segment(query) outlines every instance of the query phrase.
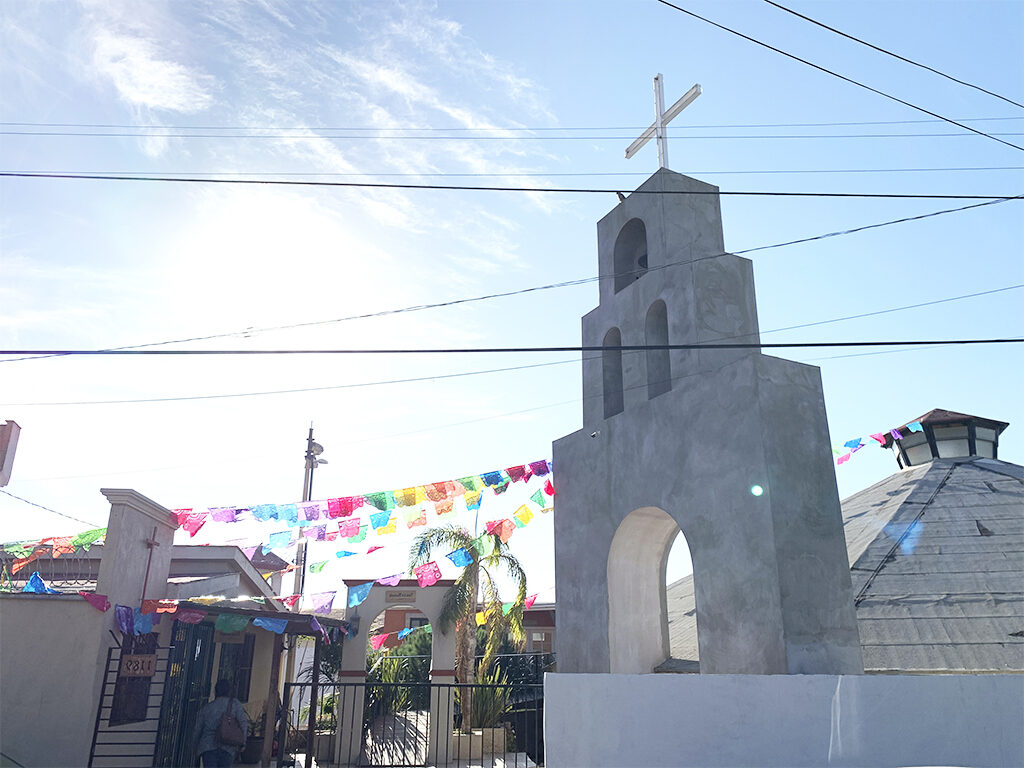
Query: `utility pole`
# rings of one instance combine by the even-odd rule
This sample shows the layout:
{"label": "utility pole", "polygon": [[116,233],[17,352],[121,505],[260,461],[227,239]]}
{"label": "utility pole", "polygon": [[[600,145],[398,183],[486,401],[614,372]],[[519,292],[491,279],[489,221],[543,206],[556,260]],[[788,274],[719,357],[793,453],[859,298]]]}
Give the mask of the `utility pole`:
{"label": "utility pole", "polygon": [[[302,498],[303,503],[312,500],[313,475],[317,466],[329,463],[325,460],[317,457],[323,452],[324,448],[313,440],[313,426],[311,422],[307,439],[304,479]],[[307,539],[301,537],[298,542],[296,553],[296,577],[293,581],[294,589],[293,594],[304,595],[305,579],[307,564]],[[296,646],[297,639],[293,637],[288,652],[286,665],[285,680],[289,682],[294,680],[295,668],[297,657],[299,650]],[[317,643],[314,654],[314,665],[318,664],[319,646]],[[291,702],[286,702],[284,706],[290,706]],[[315,707],[311,707],[311,712],[315,712]],[[313,750],[306,749],[311,755]]]}
{"label": "utility pole", "polygon": [[[313,426],[311,422],[308,435],[305,457],[305,469],[302,502],[311,501],[314,471],[319,465],[329,463],[325,460],[318,458],[323,452],[324,448],[313,440]],[[298,576],[296,593],[302,594],[304,590],[306,567],[306,549],[307,541],[304,537],[299,539],[296,555]]]}

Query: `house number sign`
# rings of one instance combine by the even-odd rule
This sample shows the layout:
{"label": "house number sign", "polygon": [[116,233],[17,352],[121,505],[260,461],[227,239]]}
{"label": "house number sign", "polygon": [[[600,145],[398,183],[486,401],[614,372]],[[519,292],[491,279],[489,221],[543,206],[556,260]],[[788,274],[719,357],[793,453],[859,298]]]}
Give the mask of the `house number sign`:
{"label": "house number sign", "polygon": [[156,661],[156,654],[130,654],[122,656],[120,661],[119,676],[124,677],[153,677],[155,673]]}

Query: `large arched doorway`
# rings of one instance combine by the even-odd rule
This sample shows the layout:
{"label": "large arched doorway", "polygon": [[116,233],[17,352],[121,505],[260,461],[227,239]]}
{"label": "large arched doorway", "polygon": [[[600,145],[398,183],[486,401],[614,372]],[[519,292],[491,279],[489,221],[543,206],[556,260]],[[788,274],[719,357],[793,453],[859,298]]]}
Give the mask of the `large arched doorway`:
{"label": "large arched doorway", "polygon": [[673,518],[657,507],[643,507],[633,511],[621,522],[612,540],[607,564],[608,600],[609,671],[613,673],[642,674],[657,671],[682,671],[663,667],[672,657],[668,600],[666,581],[670,551],[677,539],[685,544],[679,526]]}

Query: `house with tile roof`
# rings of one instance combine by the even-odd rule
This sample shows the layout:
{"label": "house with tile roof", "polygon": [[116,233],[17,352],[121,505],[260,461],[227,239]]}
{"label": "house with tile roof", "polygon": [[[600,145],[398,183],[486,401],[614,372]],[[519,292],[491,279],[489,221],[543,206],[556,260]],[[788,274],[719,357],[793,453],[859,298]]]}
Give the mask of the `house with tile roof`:
{"label": "house with tile roof", "polygon": [[[1024,672],[1024,467],[998,459],[998,438],[1009,424],[936,408],[915,420],[924,428],[920,431],[897,430],[904,438],[887,437],[884,446],[892,451],[900,469],[894,474],[842,501],[842,514],[865,672],[874,673]],[[666,587],[672,658],[657,671],[699,672],[697,637],[699,631],[692,574]]]}

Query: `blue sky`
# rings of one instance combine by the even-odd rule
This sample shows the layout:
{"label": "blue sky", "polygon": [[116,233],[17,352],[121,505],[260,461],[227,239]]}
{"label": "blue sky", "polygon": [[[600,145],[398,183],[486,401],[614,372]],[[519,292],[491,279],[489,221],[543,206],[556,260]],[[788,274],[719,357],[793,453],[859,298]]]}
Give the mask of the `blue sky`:
{"label": "blue sky", "polygon": [[[653,144],[627,162],[622,151],[653,118],[652,77],[664,73],[668,104],[698,81],[705,93],[671,125],[670,167],[728,190],[1010,195],[1022,193],[1023,153],[869,93],[653,2],[479,3],[40,3],[9,0],[0,7],[1,128],[1,170],[553,187],[634,188],[658,167]],[[598,301],[595,283],[431,310],[268,332],[240,332],[471,297],[595,275],[595,222],[617,203],[614,195],[282,187],[7,178],[0,180],[0,342],[3,348],[100,348],[237,332],[231,337],[190,343],[198,348],[578,345],[580,317]],[[551,441],[580,427],[580,370],[574,355],[511,355],[200,358],[63,358],[0,363],[0,414],[24,428],[9,492],[97,525],[107,517],[100,487],[131,487],[169,507],[290,502],[300,497],[305,434],[311,420],[329,463],[318,470],[314,497],[345,495],[446,479],[549,457]],[[1006,203],[752,255],[762,331],[1023,284],[1021,202]],[[833,443],[896,426],[938,406],[1010,422],[1000,456],[1022,461],[1021,353],[1014,347],[981,346],[862,354],[868,350],[791,350],[777,354],[821,366]],[[1021,55],[1024,3],[978,2],[793,3],[797,11],[1017,101],[1024,101]],[[909,101],[1020,145],[1024,140],[1024,109],[870,51],[761,2],[686,2],[685,8]],[[736,197],[722,198],[726,248],[736,251],[964,205],[972,200]],[[972,299],[762,336],[765,342],[1020,336],[1020,289]],[[65,534],[83,526],[0,494],[3,539]],[[543,363],[559,364],[458,378],[287,394],[145,403],[58,405],[53,404],[248,393],[429,377]],[[841,497],[891,474],[895,461],[871,448],[837,471]]]}

